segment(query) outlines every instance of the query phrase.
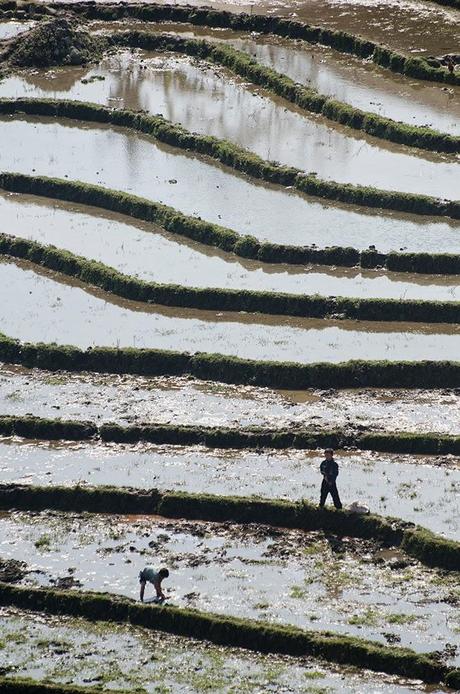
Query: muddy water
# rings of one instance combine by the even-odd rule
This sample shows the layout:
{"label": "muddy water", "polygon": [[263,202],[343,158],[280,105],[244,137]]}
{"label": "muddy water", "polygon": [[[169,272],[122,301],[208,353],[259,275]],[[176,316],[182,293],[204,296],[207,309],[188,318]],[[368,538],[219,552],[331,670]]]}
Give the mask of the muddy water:
{"label": "muddy water", "polygon": [[[404,223],[396,215],[359,214],[324,203],[308,204],[300,195],[271,186],[254,183],[219,166],[173,149],[158,145],[142,135],[91,124],[78,127],[54,121],[44,122],[39,119],[0,121],[0,131],[6,145],[0,153],[0,169],[82,180],[129,192],[171,205],[187,214],[200,216],[209,221],[279,243],[305,245],[328,229],[336,230],[328,244],[352,245],[358,235],[372,243],[368,229],[377,226],[380,240],[388,233],[394,233],[392,245],[398,237],[404,249],[407,237],[421,233],[426,241],[425,250],[442,248],[444,233],[451,241],[458,222],[437,222],[433,219],[404,217]],[[428,237],[435,233],[435,245],[428,244]]]}
{"label": "muddy water", "polygon": [[106,264],[126,274],[137,276],[144,280],[198,287],[239,288],[301,294],[315,294],[345,296],[460,301],[460,289],[457,276],[414,275],[352,269],[337,269],[324,266],[310,266],[272,265],[238,258],[207,246],[169,235],[154,225],[98,209],[35,197],[0,192],[0,213],[3,232],[55,246]]}
{"label": "muddy water", "polygon": [[[378,43],[382,43],[394,49],[408,53],[436,55],[456,50],[460,40],[460,31],[459,12],[451,8],[439,6],[431,2],[420,0],[294,0],[233,0],[226,2],[219,0],[208,0],[205,5],[237,12],[249,12],[289,17],[302,20],[312,25],[318,25],[359,35]],[[189,0],[185,1],[179,4],[203,5],[202,0]]]}
{"label": "muddy water", "polygon": [[[458,602],[458,577],[454,574],[444,576],[396,553],[383,553],[372,543],[350,539],[326,541],[321,534],[269,529],[258,526],[220,526],[214,523],[170,522],[156,518],[13,513],[0,516],[0,556],[5,559],[25,560],[31,572],[23,582],[44,585],[69,583],[86,590],[101,590],[136,598],[138,594],[138,572],[147,564],[169,567],[171,576],[164,586],[175,605],[296,625],[304,628],[327,629],[360,636],[382,642],[394,641],[422,652],[443,649],[446,643],[456,643],[455,629],[458,625],[458,611],[452,603]],[[152,597],[149,585],[146,597]]]}
{"label": "muddy water", "polygon": [[[153,487],[225,495],[256,495],[273,498],[318,500],[319,466],[323,458],[322,451],[250,451],[210,450],[200,447],[160,446],[146,444],[130,445],[32,442],[4,439],[0,444],[0,481],[43,485],[108,484],[149,489]],[[339,487],[344,505],[359,500],[376,513],[397,517],[427,527],[433,531],[454,539],[460,537],[460,459],[451,457],[389,455],[366,452],[336,452],[340,467]]]}
{"label": "muddy water", "polygon": [[[106,622],[93,623],[79,619],[62,616],[57,617],[7,608],[0,608],[0,634],[11,645],[9,649],[0,649],[0,666],[18,677],[29,677],[63,683],[70,679],[74,685],[102,684],[111,689],[133,690],[139,688],[146,692],[201,692],[205,690],[258,692],[274,688],[284,692],[318,692],[318,682],[322,692],[346,692],[357,694],[365,687],[368,692],[387,694],[400,694],[413,691],[441,692],[444,688],[427,687],[417,682],[401,681],[393,677],[362,671],[355,674],[310,658],[293,658],[271,654],[265,655],[237,649],[220,647],[149,630]],[[308,687],[309,680],[316,684],[314,690]]]}
{"label": "muddy water", "polygon": [[273,36],[249,34],[227,30],[168,23],[153,25],[123,20],[123,22],[103,23],[94,23],[95,30],[112,32],[129,29],[158,33],[167,31],[189,38],[202,38],[226,43],[255,57],[259,62],[287,75],[296,81],[316,89],[321,93],[353,105],[358,108],[413,125],[428,126],[441,131],[456,134],[460,132],[460,88],[410,79],[373,64],[320,45],[314,45]]}
{"label": "muddy water", "polygon": [[[143,92],[149,92],[148,111],[159,112],[190,130],[227,139],[251,150],[266,159],[298,167],[328,179],[456,199],[458,195],[457,168],[456,157],[419,151],[378,140],[329,124],[319,116],[303,113],[283,100],[268,98],[263,92],[246,87],[241,82],[220,73],[206,64],[194,65],[188,57],[167,57],[163,55],[145,54],[144,63],[140,65],[138,53],[125,52],[115,59],[115,79],[93,82],[93,88],[83,95],[85,83],[69,93],[62,92],[57,96],[75,96],[117,105],[127,92],[137,94],[131,107],[146,108]],[[76,128],[74,123],[58,159],[68,158],[85,126]],[[88,141],[100,134],[100,128],[92,126],[85,132],[85,145],[92,149]],[[18,122],[4,126],[15,141],[16,130],[26,126]],[[39,156],[44,157],[37,147],[36,155],[23,153],[23,167]],[[141,68],[143,73],[152,73],[152,79],[145,78],[144,84],[138,82],[137,76]],[[126,131],[122,136],[137,143],[140,137]],[[45,146],[46,130],[39,136],[38,147]],[[47,151],[56,152],[58,145],[49,143]],[[18,93],[16,77],[10,95]],[[10,153],[5,151],[1,159],[8,162]],[[109,143],[101,143],[99,148],[107,151]],[[8,82],[0,94],[8,95]],[[30,95],[30,89],[18,90]],[[25,140],[34,136],[23,133]],[[53,122],[54,129],[61,127]],[[105,77],[103,68],[99,75]]]}
{"label": "muddy water", "polygon": [[27,31],[32,28],[35,24],[35,22],[6,21],[0,21],[0,41],[12,38],[21,34]]}
{"label": "muddy water", "polygon": [[422,360],[458,360],[460,342],[460,325],[383,323],[354,321],[332,321],[320,319],[296,319],[256,314],[219,313],[136,304],[99,291],[91,291],[67,281],[56,281],[49,276],[12,262],[1,262],[0,267],[0,324],[8,335],[23,341],[69,344],[84,348],[91,346],[146,347],[191,352],[215,352],[250,359],[302,362],[339,362],[351,359]]}
{"label": "muddy water", "polygon": [[312,426],[329,430],[335,427],[347,430],[356,426],[370,430],[435,432],[460,435],[460,392],[445,390],[400,390],[378,389],[280,392],[251,386],[235,386],[213,382],[199,381],[191,378],[161,377],[146,378],[139,376],[59,372],[58,374],[11,365],[2,365],[0,371],[0,414],[33,414],[37,416],[56,418],[87,419],[99,422],[114,421],[122,423],[149,422],[232,427],[255,425],[269,427]]}

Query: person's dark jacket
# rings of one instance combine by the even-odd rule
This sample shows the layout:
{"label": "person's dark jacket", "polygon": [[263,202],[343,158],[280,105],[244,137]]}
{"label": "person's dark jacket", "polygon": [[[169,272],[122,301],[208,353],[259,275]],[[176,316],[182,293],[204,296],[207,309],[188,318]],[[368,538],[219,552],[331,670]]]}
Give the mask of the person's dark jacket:
{"label": "person's dark jacket", "polygon": [[327,481],[331,482],[335,482],[336,479],[339,473],[339,469],[338,465],[334,459],[330,460],[323,460],[320,466],[320,472],[326,476]]}

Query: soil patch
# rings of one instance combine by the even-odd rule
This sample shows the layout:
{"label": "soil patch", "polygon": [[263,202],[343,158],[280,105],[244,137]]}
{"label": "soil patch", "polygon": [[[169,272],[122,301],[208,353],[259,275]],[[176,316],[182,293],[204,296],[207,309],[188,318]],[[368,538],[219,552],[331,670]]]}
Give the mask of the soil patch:
{"label": "soil patch", "polygon": [[27,572],[27,566],[25,562],[12,559],[10,560],[6,560],[0,559],[0,582],[17,583],[23,579]]}
{"label": "soil patch", "polygon": [[105,39],[92,37],[89,33],[78,28],[77,24],[64,18],[57,18],[48,22],[41,24],[26,35],[15,42],[9,56],[9,63],[18,67],[46,67],[54,65],[80,65],[99,59],[105,44]]}

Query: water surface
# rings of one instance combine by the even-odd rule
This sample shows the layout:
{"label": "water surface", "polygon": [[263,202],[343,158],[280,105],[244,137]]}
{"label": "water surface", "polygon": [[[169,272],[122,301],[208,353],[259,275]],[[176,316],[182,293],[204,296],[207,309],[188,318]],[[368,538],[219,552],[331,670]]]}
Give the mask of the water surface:
{"label": "water surface", "polygon": [[[4,364],[0,368],[0,413],[95,421],[99,423],[114,421],[124,424],[144,422],[210,426],[241,427],[247,426],[330,429],[384,431],[433,432],[460,435],[460,392],[456,390],[378,389],[281,391],[247,385],[234,385],[183,377],[147,377],[132,375],[61,372],[57,373]],[[438,461],[450,461],[450,456],[441,456]]]}
{"label": "water surface", "polygon": [[[455,641],[455,630],[458,625],[458,610],[446,600],[456,592],[458,576],[428,568],[394,550],[382,550],[371,542],[348,538],[324,537],[322,533],[308,533],[255,526],[163,520],[151,517],[12,512],[0,516],[0,551],[2,557],[26,561],[32,572],[22,581],[31,584],[50,585],[67,581],[84,590],[104,591],[136,598],[139,590],[138,573],[147,564],[170,567],[170,578],[163,584],[172,604],[225,614],[255,618],[317,630],[328,630],[368,638],[381,643],[392,641],[420,652],[438,650]],[[146,597],[152,597],[151,586],[147,586]],[[451,655],[448,660],[453,664],[457,659]]]}
{"label": "water surface", "polygon": [[[119,94],[136,92],[139,103],[137,107],[161,114],[191,130],[229,140],[251,150],[265,159],[296,167],[330,180],[454,199],[458,198],[458,156],[438,154],[393,144],[332,123],[318,115],[302,112],[288,102],[267,96],[259,90],[254,91],[226,75],[216,74],[216,69],[206,64],[195,65],[189,57],[174,57],[168,66],[169,56],[146,54],[142,65],[136,52],[133,56],[128,50],[117,59],[115,77],[108,81],[107,86],[100,87],[106,80],[93,82],[93,87],[83,97],[81,82],[76,94],[71,91],[46,94],[64,97],[81,98],[119,106]],[[39,91],[17,88],[17,77],[9,94],[44,95]],[[152,73],[154,78],[138,80],[137,76],[139,71]],[[8,83],[0,93],[8,95]],[[148,107],[143,92],[148,94]],[[66,146],[67,151],[72,147],[69,141]],[[180,64],[185,64],[183,71],[178,68]]]}
{"label": "water surface", "polygon": [[458,222],[436,221],[432,218],[394,216],[373,211],[370,216],[325,202],[312,204],[295,192],[249,180],[221,166],[180,150],[164,146],[140,134],[95,124],[49,121],[36,118],[24,119],[0,119],[0,129],[5,145],[0,152],[0,169],[24,173],[79,180],[131,193],[170,205],[181,211],[256,237],[280,243],[299,245],[310,244],[352,246],[358,237],[360,246],[374,243],[370,229],[378,230],[377,248],[386,234],[393,234],[389,245],[403,249],[419,234],[423,239],[423,250],[440,251],[446,234],[447,244],[458,238]]}
{"label": "water surface", "polygon": [[3,232],[57,247],[105,264],[123,273],[149,281],[187,286],[322,295],[456,301],[460,300],[460,287],[456,276],[439,276],[320,266],[301,266],[263,263],[240,258],[232,254],[167,233],[156,225],[95,208],[32,196],[0,192],[0,212]]}
{"label": "water surface", "polygon": [[[162,446],[140,443],[135,445],[106,443],[36,442],[3,439],[0,443],[0,483],[14,482],[35,485],[106,485],[108,479],[112,485],[148,489],[152,488],[199,493],[205,490],[211,494],[243,496],[257,495],[268,498],[305,499],[318,503],[320,481],[319,466],[324,456],[322,451],[250,451],[207,449],[202,447]],[[338,485],[343,503],[347,505],[355,501],[368,506],[374,513],[396,517],[421,525],[452,539],[458,539],[460,532],[460,459],[451,457],[417,456],[361,452],[338,451],[335,456],[340,468]]]}
{"label": "water surface", "polygon": [[202,352],[227,354],[247,359],[285,361],[306,363],[347,361],[351,359],[382,360],[457,360],[460,346],[460,325],[386,323],[290,318],[257,314],[211,312],[138,304],[65,280],[57,281],[47,272],[40,273],[23,263],[1,262],[0,267],[0,325],[10,337],[33,343],[42,342],[76,346],[84,349],[91,346],[153,348],[192,353]]}

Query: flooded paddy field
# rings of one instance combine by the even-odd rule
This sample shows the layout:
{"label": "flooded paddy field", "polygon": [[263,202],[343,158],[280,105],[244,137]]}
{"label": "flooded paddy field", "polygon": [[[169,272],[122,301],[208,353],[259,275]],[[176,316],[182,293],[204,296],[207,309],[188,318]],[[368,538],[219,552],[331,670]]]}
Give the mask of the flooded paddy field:
{"label": "flooded paddy field", "polygon": [[87,348],[92,346],[152,348],[190,352],[222,353],[248,359],[309,363],[329,361],[336,363],[353,359],[394,360],[457,360],[460,347],[460,326],[455,324],[391,323],[341,320],[296,318],[242,313],[226,313],[165,307],[128,301],[72,281],[62,275],[56,280],[54,274],[22,262],[0,261],[0,324],[8,326],[8,336],[27,342],[43,342]]}
{"label": "flooded paddy field", "polygon": [[311,427],[328,430],[332,428],[383,431],[432,432],[460,435],[460,392],[456,390],[426,390],[383,389],[280,391],[245,385],[232,385],[181,377],[149,377],[106,374],[54,372],[3,364],[0,369],[0,415],[32,415],[44,417],[83,420],[87,419],[100,423],[113,421],[123,424],[146,422],[191,425],[235,427],[255,426],[279,428],[290,427]]}
{"label": "flooded paddy field", "polygon": [[[223,42],[249,54],[262,64],[288,76],[295,81],[315,89],[320,93],[340,100],[361,109],[412,125],[427,126],[446,133],[455,134],[460,133],[460,88],[451,85],[433,84],[413,79],[408,80],[404,76],[380,67],[369,61],[345,54],[325,46],[310,44],[277,36],[242,32],[183,24],[163,23],[148,25],[131,20],[110,23],[96,22],[90,27],[98,31],[113,33],[118,31],[135,30],[162,33],[167,32],[184,37]],[[32,96],[39,87],[46,93],[49,89],[48,85],[37,83],[35,89],[28,91],[35,80],[27,79],[27,86],[12,78],[4,88],[9,96],[19,96],[24,92]],[[133,108],[140,95],[126,89],[121,96],[126,108]],[[142,85],[146,79],[152,81],[151,76],[140,73],[136,76]],[[155,96],[143,95],[144,99],[156,103]],[[188,84],[193,76],[186,74]],[[75,83],[71,91],[79,89]],[[135,98],[133,104],[129,106],[131,98]],[[99,95],[102,90],[93,89]],[[167,104],[172,110],[173,105]]]}
{"label": "flooded paddy field", "polygon": [[374,673],[330,666],[312,658],[294,658],[272,654],[265,655],[233,648],[228,648],[140,628],[106,622],[94,623],[79,619],[5,608],[0,608],[0,643],[9,643],[9,648],[0,648],[0,668],[15,677],[30,677],[83,686],[103,687],[108,690],[141,688],[142,692],[157,693],[218,691],[227,692],[258,692],[272,690],[318,694],[337,692],[359,694],[363,687],[374,694],[401,694],[414,691],[435,693],[448,690]]}
{"label": "flooded paddy field", "polygon": [[[306,499],[318,502],[320,481],[319,466],[324,456],[322,451],[232,450],[209,449],[198,446],[191,447],[145,444],[90,443],[30,441],[2,438],[0,442],[0,484],[13,483],[40,485],[106,485],[108,480],[114,486],[193,492],[199,493],[206,489],[209,494],[282,498],[291,500]],[[460,532],[460,460],[452,456],[414,456],[366,452],[337,451],[336,456],[340,464],[339,486],[343,504],[358,501],[367,505],[373,513],[401,518],[455,540]]]}
{"label": "flooded paddy field", "polygon": [[[393,213],[365,212],[354,207],[322,204],[305,196],[283,191],[279,188],[248,183],[249,189],[244,200],[256,202],[256,208],[245,213],[231,210],[231,191],[223,190],[222,195],[226,223],[232,222],[239,233],[252,233],[261,240],[300,246],[313,244],[319,247],[336,246],[349,246],[363,250],[373,243],[380,251],[439,252],[440,247],[453,254],[460,251],[460,224],[453,220]],[[158,238],[159,228],[152,224],[97,208],[38,197],[0,191],[0,208],[4,232],[67,248],[88,257],[96,252],[98,236],[106,241],[102,261],[109,265],[112,261],[117,237],[122,245],[127,270],[132,270],[133,274],[140,272],[146,277],[149,270],[149,259],[143,249],[135,256],[130,251],[129,230],[155,231],[156,239],[155,253],[176,248],[189,255],[180,267],[184,283],[198,261],[196,249],[201,255],[205,254],[215,262],[222,258],[234,267],[251,268],[264,267],[264,271],[274,276],[281,271],[277,265],[260,264],[224,253],[213,247],[195,243],[183,236],[171,236],[161,230],[162,240]],[[400,280],[408,284],[429,285],[431,294],[413,294],[419,298],[438,298],[436,285],[457,286],[457,276],[428,276],[391,273],[386,272],[381,274],[390,281]],[[356,271],[341,268],[333,270],[323,265],[320,272],[326,277],[339,273],[344,277]],[[294,216],[294,222],[287,223],[280,213],[286,203]],[[221,213],[214,215],[208,205],[205,213],[220,224],[225,223]],[[290,266],[283,269],[293,275],[306,272],[305,267]],[[156,262],[155,274],[168,271]],[[213,269],[208,263],[205,268],[215,282]],[[137,233],[137,247],[147,235]],[[367,275],[375,279],[380,274],[374,270]],[[110,224],[110,231],[104,232],[104,221]],[[184,208],[184,203],[175,198],[174,203]],[[196,215],[197,201],[190,212]],[[446,289],[448,301],[451,289]],[[118,258],[117,267],[123,268]],[[289,291],[295,291],[295,282]],[[86,252],[81,251],[84,241]],[[91,233],[84,233],[89,226]],[[261,288],[265,285],[260,277]],[[319,274],[315,280],[320,284]],[[236,183],[244,183],[237,178]]]}
{"label": "flooded paddy field", "polygon": [[[456,179],[457,156],[421,151],[369,137],[361,133],[330,124],[320,117],[298,112],[289,102],[277,101],[220,76],[216,79],[215,67],[205,68],[216,88],[200,87],[200,99],[195,99],[196,89],[192,90],[193,97],[182,94],[176,100],[174,84],[180,83],[177,91],[181,92],[181,84],[174,66],[179,62],[191,63],[190,59],[174,57],[170,68],[172,80],[157,79],[160,103],[166,99],[175,105],[168,109],[160,106],[160,112],[175,120],[180,120],[180,111],[188,113],[180,122],[189,129],[227,139],[247,148],[266,159],[297,167],[305,171],[317,173],[320,177],[340,182],[374,186],[383,189],[454,199],[459,195]],[[57,121],[48,122],[29,118],[25,121],[5,119],[0,122],[0,130],[7,143],[0,160],[2,169],[28,171],[32,168],[44,175],[48,160],[52,156],[54,176],[59,176],[63,164],[72,179],[90,180],[85,176],[93,174],[94,148],[99,152],[99,170],[105,185],[126,190],[125,180],[129,172],[133,193],[138,184],[145,186],[153,178],[147,174],[146,167],[164,168],[166,173],[172,162],[160,161],[165,158],[165,151],[151,140],[128,130],[101,127],[94,124]],[[179,180],[188,174],[184,155],[175,150],[176,170],[169,175]],[[165,61],[164,55],[145,59],[144,66],[154,73]],[[136,174],[126,166],[126,151],[137,152]],[[21,144],[32,136],[38,142],[33,151],[25,150]],[[210,168],[196,158],[189,160],[188,167],[193,160],[195,169]],[[110,151],[112,161],[118,164],[117,169],[106,170]],[[76,161],[75,149],[86,154]],[[198,108],[187,107],[192,97]],[[220,205],[213,195],[214,208]],[[192,73],[202,69],[191,66]],[[213,164],[213,181],[217,167]],[[99,84],[93,93],[99,94]],[[77,72],[75,81],[82,79]],[[224,108],[226,116],[221,117]]]}
{"label": "flooded paddy field", "polygon": [[233,526],[229,524],[177,521],[172,522],[152,517],[77,514],[6,512],[0,515],[0,556],[5,560],[25,561],[27,565],[21,584],[77,588],[87,591],[105,591],[133,598],[138,598],[138,573],[147,564],[169,567],[170,577],[163,588],[174,605],[319,630],[327,629],[368,638],[383,643],[397,643],[420,652],[443,651],[450,644],[449,654],[445,653],[449,664],[460,663],[460,656],[453,645],[458,642],[458,575],[426,568],[395,550],[384,550],[373,542],[270,528],[257,525]]}
{"label": "flooded paddy field", "polygon": [[[427,300],[460,301],[460,289],[457,275],[428,275],[318,266],[275,265],[239,258],[232,254],[167,233],[156,225],[95,208],[32,196],[0,192],[0,211],[3,232],[54,246],[105,264],[123,273],[149,281],[195,287],[205,287],[280,292],[286,293]],[[452,228],[452,235],[460,249],[460,234]]]}
{"label": "flooded paddy field", "polygon": [[[174,520],[152,516],[19,511],[0,512],[0,578],[23,585],[102,592],[139,600],[138,572],[147,564],[169,567],[170,576],[163,586],[170,605],[359,637],[428,653],[450,666],[460,666],[460,597],[458,573],[428,568],[401,551],[373,541],[257,525]],[[332,49],[277,37],[181,25],[127,22],[80,24],[95,51],[71,57],[70,48],[52,69],[9,70],[0,81],[0,97],[69,99],[158,114],[191,131],[222,138],[275,162],[295,166],[322,179],[458,200],[458,158],[390,143],[306,112],[222,68],[178,53],[117,49],[100,58],[93,39],[102,32],[136,29],[225,42],[300,83],[348,104],[408,124],[426,126],[457,136],[460,132],[460,88],[398,74]],[[250,178],[205,157],[164,145],[136,131],[88,122],[17,115],[0,118],[0,169],[96,184],[166,204],[184,213],[274,243],[421,253],[460,253],[459,221],[329,202]],[[459,361],[459,325],[310,319],[174,308],[129,301],[30,263],[0,258],[0,332],[24,341],[91,346],[131,347],[218,353],[260,360],[334,363],[355,359]],[[333,430],[352,436],[371,431],[460,435],[460,390],[378,389],[284,391],[181,378],[57,372],[0,364],[0,414],[120,423]],[[0,609],[0,673],[109,690],[124,688],[149,692],[366,692],[386,694],[447,689],[329,665],[311,659],[264,656],[136,628]],[[1,232],[74,253],[146,281],[194,287],[350,297],[460,301],[458,277],[315,266],[301,267],[251,261],[166,232],[158,226],[89,206],[0,191]],[[0,438],[0,484],[131,488],[318,502],[323,450],[222,449],[194,446],[57,441]],[[401,455],[349,449],[335,453],[340,466],[338,486],[345,507],[355,501],[374,513],[420,525],[454,542],[460,538],[460,458],[450,455]],[[458,53],[460,12],[421,0],[298,0],[289,6],[277,0],[235,0],[230,4],[211,2],[214,7],[283,15],[365,36],[412,56]],[[0,23],[0,42],[30,27],[31,23]],[[78,38],[72,24],[48,25],[68,33],[69,47]],[[91,62],[85,66],[73,64],[86,56]]]}

